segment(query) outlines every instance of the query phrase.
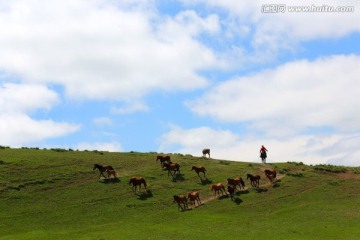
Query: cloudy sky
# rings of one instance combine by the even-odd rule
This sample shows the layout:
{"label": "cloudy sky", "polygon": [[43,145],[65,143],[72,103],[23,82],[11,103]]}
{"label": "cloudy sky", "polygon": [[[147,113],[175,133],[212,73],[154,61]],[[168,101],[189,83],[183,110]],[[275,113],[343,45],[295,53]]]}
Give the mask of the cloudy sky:
{"label": "cloudy sky", "polygon": [[260,162],[258,151],[262,144],[268,148],[268,162],[301,161],[308,164],[324,163],[355,166],[360,166],[360,1],[342,0],[304,1],[206,0],[132,0],[0,0],[0,145],[14,147],[66,148],[94,150],[180,153],[201,156],[201,150],[206,147],[211,148],[213,158],[252,162]]}

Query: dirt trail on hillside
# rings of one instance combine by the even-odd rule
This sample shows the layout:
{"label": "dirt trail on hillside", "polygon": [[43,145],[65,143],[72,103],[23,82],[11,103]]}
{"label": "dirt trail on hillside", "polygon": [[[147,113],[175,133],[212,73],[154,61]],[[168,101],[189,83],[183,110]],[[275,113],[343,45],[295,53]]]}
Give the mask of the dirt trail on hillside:
{"label": "dirt trail on hillside", "polygon": [[[202,205],[210,201],[227,197],[226,195],[221,196],[217,195],[213,194],[215,195],[205,196],[207,197],[201,197],[201,199]],[[259,185],[259,189],[263,189],[270,186],[275,185],[278,181],[284,177],[285,177],[285,174],[277,174],[277,180],[272,183],[270,183],[268,179],[267,180],[268,182],[265,184]],[[237,193],[240,192],[240,194],[243,192],[247,192],[251,189],[254,189],[251,187],[244,187],[246,188],[239,191],[237,191]],[[262,167],[261,166],[260,170],[263,171],[268,168]],[[194,205],[189,205],[189,207],[194,207]],[[230,195],[227,196],[230,198]],[[196,207],[198,207],[197,204]]]}

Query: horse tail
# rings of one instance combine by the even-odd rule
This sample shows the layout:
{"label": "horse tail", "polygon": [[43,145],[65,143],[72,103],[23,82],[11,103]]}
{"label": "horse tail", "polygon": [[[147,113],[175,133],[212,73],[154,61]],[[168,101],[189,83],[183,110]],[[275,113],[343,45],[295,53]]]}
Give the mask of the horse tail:
{"label": "horse tail", "polygon": [[204,166],[203,168],[204,172],[206,172],[206,168]]}
{"label": "horse tail", "polygon": [[115,169],[110,165],[109,164],[108,169],[113,170]]}

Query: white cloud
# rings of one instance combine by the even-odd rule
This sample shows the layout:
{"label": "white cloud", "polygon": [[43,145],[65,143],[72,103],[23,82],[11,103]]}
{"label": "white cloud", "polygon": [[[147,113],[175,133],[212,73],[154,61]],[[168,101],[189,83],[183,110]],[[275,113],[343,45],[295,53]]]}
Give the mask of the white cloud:
{"label": "white cloud", "polygon": [[164,90],[168,91],[187,90],[202,87],[207,84],[207,80],[196,72],[216,65],[216,58],[211,50],[195,39],[198,34],[217,31],[218,24],[216,16],[201,18],[194,12],[181,12],[173,18],[162,18],[155,15],[147,1],[144,5],[141,1],[119,3],[111,1],[71,1],[55,0],[50,2],[34,0],[17,0],[7,2],[1,1],[0,6],[1,11],[0,20],[0,50],[1,54],[0,63],[0,68],[7,72],[20,77],[24,81],[42,83],[60,84],[64,86],[68,96],[74,98],[126,100],[140,97],[152,90]]}
{"label": "white cloud", "polygon": [[22,112],[30,112],[34,110],[40,109],[44,109],[48,110],[56,104],[59,103],[59,99],[56,93],[44,86],[36,84],[21,84],[5,83],[0,85],[0,109],[1,113]]}
{"label": "white cloud", "polygon": [[5,83],[0,86],[0,130],[1,134],[0,139],[1,144],[13,146],[20,146],[35,142],[38,142],[46,139],[64,136],[73,133],[79,129],[79,125],[62,122],[56,122],[50,119],[44,120],[33,119],[28,114],[40,109],[50,110],[54,105],[59,103],[58,95],[53,91],[44,86],[36,84],[21,84]]}
{"label": "white cloud", "polygon": [[83,142],[78,144],[77,149],[82,150],[93,150],[106,151],[115,152],[119,152],[123,151],[121,144],[118,142],[115,141],[111,142]]}
{"label": "white cloud", "polygon": [[[190,129],[183,129],[175,125],[170,126],[171,129],[168,133],[163,135],[161,138],[160,150],[169,148],[173,145],[180,145],[184,147],[181,151],[184,152],[194,152],[195,148],[199,153],[204,148],[211,148],[215,145],[219,147],[224,146],[228,146],[237,141],[237,136],[229,131],[215,130],[207,127],[203,127]],[[189,149],[186,147],[190,147]]]}
{"label": "white cloud", "polygon": [[[353,33],[360,33],[360,26],[358,23],[360,19],[360,2],[353,0],[327,0],[319,2],[308,0],[299,1],[295,0],[290,0],[282,2],[275,2],[272,0],[256,1],[250,0],[237,1],[227,0],[216,0],[212,1],[196,0],[193,1],[183,0],[188,5],[198,4],[205,5],[214,9],[224,9],[228,14],[222,14],[223,31],[225,32],[227,37],[238,39],[250,39],[254,52],[243,56],[248,61],[262,61],[276,58],[280,50],[289,50],[296,51],[297,44],[301,42],[317,39],[335,39],[343,37]],[[348,6],[354,7],[354,12],[342,13],[320,12],[291,12],[287,9],[292,6],[310,7],[314,6],[321,7],[322,5],[331,7]],[[285,4],[286,8],[285,13],[263,13],[262,8],[268,4],[272,5]],[[240,47],[237,43],[233,43]],[[243,64],[247,63],[244,60]]]}
{"label": "white cloud", "polygon": [[247,123],[252,129],[266,133],[270,136],[290,136],[311,128],[319,128],[324,127],[343,132],[350,132],[359,131],[360,113],[354,109],[360,109],[360,104],[358,100],[360,85],[358,78],[360,71],[360,57],[353,55],[347,56],[335,56],[327,58],[321,58],[311,62],[305,60],[291,62],[280,66],[274,69],[264,71],[251,76],[242,77],[227,81],[216,86],[201,97],[187,104],[194,113],[204,116],[209,116],[222,121]]}
{"label": "white cloud", "polygon": [[55,122],[51,120],[35,120],[24,114],[18,113],[14,114],[0,114],[0,133],[1,131],[0,140],[1,144],[4,145],[19,147],[28,144],[32,144],[35,142],[39,142],[46,139],[59,137],[67,135],[72,133],[78,130],[80,126],[76,125],[67,123]]}

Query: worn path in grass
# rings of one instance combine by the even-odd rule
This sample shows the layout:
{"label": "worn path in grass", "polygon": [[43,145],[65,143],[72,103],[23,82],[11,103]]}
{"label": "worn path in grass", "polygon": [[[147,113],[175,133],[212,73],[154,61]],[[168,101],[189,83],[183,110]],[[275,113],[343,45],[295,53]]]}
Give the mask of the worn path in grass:
{"label": "worn path in grass", "polygon": [[[211,195],[201,198],[202,205],[210,201],[224,197],[228,197],[230,195],[224,196],[224,195],[222,196]],[[259,189],[265,188],[271,186],[275,184],[281,179],[286,176],[284,175],[286,174],[277,174],[277,180],[271,183],[269,182],[265,184],[259,185]],[[241,192],[248,192],[250,188],[251,189],[253,188],[245,187],[245,188],[237,192],[241,194]],[[266,169],[267,168],[260,168],[262,171]],[[197,205],[194,207],[198,207]],[[194,206],[193,204],[192,206]]]}

